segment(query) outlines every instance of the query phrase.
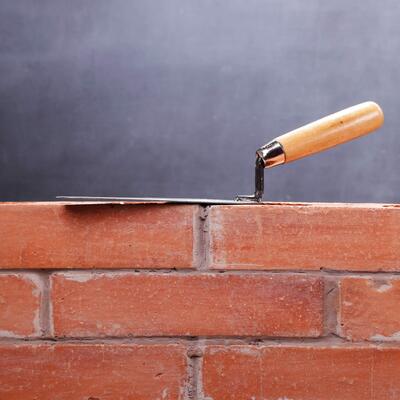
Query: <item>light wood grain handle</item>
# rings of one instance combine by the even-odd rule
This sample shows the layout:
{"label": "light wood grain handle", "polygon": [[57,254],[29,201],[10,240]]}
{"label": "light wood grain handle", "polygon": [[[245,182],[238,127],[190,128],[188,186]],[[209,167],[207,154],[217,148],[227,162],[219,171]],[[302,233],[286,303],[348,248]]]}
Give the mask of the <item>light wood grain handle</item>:
{"label": "light wood grain handle", "polygon": [[322,151],[365,135],[377,129],[383,124],[384,116],[380,106],[372,101],[368,101],[343,110],[306,125],[278,137],[274,141],[278,142],[282,145],[285,156],[285,163],[293,161]]}

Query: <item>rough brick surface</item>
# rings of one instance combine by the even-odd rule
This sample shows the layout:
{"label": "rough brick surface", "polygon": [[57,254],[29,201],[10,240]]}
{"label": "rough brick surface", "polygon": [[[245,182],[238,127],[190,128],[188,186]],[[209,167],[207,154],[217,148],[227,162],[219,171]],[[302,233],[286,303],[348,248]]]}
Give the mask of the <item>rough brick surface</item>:
{"label": "rough brick surface", "polygon": [[82,205],[68,206],[58,203],[5,203],[0,205],[0,268],[166,268],[190,268],[193,264],[193,227],[194,215],[198,210],[197,206],[153,205]]}
{"label": "rough brick surface", "polygon": [[38,278],[31,274],[0,274],[0,337],[31,337],[40,335],[40,313],[41,285]]}
{"label": "rough brick surface", "polygon": [[4,345],[0,346],[0,398],[7,400],[37,399],[44,400],[68,400],[72,399],[99,400],[125,399],[129,400],[182,399],[185,390],[186,370],[185,348],[177,345],[104,345],[100,344]]}
{"label": "rough brick surface", "polygon": [[212,268],[223,269],[292,269],[315,270],[321,268],[341,270],[375,271],[382,270],[389,271],[400,270],[400,248],[398,241],[400,234],[400,208],[393,206],[365,205],[298,205],[222,206],[211,207],[209,215],[211,250],[210,259]]}
{"label": "rough brick surface", "polygon": [[400,347],[390,347],[388,348],[379,348],[374,351],[373,359],[370,373],[372,377],[370,382],[371,400],[396,400],[400,398]]}
{"label": "rough brick surface", "polygon": [[343,278],[340,283],[339,331],[342,336],[352,340],[374,340],[383,341],[400,340],[400,279],[368,278]]}
{"label": "rough brick surface", "polygon": [[224,336],[319,336],[322,332],[323,283],[321,279],[299,275],[285,276],[210,274],[101,274],[97,275],[68,273],[54,275],[52,281],[52,297],[55,334],[59,336],[124,336],[128,335],[145,336]]}
{"label": "rough brick surface", "polygon": [[215,400],[237,400],[241,399],[272,400],[284,399],[297,400],[393,400],[400,398],[400,348],[347,347],[315,347],[309,346],[285,347],[276,346],[266,347],[244,346],[212,346],[206,350],[203,362],[202,377],[204,395]]}
{"label": "rough brick surface", "polygon": [[400,277],[394,272],[400,272],[400,207],[394,205],[296,204],[213,206],[204,211],[197,205],[148,204],[124,205],[120,204],[0,203],[0,400],[105,400],[109,399],[164,400],[400,400]]}

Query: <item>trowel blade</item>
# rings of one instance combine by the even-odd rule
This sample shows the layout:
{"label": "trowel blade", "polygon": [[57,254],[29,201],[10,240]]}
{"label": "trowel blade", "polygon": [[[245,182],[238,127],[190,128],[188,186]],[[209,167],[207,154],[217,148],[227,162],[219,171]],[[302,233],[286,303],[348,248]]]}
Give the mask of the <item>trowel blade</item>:
{"label": "trowel blade", "polygon": [[196,204],[221,205],[227,205],[260,204],[256,202],[250,201],[233,200],[219,199],[189,198],[170,198],[148,197],[103,197],[81,196],[58,196],[55,198],[62,200],[72,201],[89,202],[112,202],[135,203],[173,203]]}

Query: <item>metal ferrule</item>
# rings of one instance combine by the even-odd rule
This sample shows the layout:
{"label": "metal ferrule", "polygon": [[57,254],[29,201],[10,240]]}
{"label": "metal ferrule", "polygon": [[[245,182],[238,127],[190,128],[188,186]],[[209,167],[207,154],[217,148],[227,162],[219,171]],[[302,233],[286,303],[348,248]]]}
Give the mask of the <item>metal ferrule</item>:
{"label": "metal ferrule", "polygon": [[271,141],[258,149],[255,154],[262,159],[264,164],[264,168],[269,168],[285,163],[285,155],[284,150],[282,146],[279,142],[275,141]]}

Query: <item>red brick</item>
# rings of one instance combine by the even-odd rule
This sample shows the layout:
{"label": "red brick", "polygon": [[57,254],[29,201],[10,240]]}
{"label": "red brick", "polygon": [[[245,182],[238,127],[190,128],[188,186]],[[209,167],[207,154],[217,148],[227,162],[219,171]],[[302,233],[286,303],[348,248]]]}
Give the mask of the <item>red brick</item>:
{"label": "red brick", "polygon": [[260,349],[255,346],[233,346],[229,347],[219,346],[212,346],[207,349],[203,357],[201,380],[203,386],[201,389],[206,399],[212,398],[214,400],[243,400],[241,399],[261,400],[263,392],[261,370],[261,362],[262,364]]}
{"label": "red brick", "polygon": [[130,399],[134,400],[181,399],[185,384],[186,374],[186,360],[183,346],[174,345],[85,344],[0,345],[0,398],[10,400],[33,399],[48,400],[93,399]]}
{"label": "red brick", "polygon": [[400,348],[344,347],[315,347],[311,346],[275,346],[267,347],[245,346],[214,346],[207,348],[203,359],[202,378],[204,395],[215,400],[233,400],[244,399],[267,400],[287,399],[294,400],[373,400],[399,399],[400,393]]}
{"label": "red brick", "polygon": [[190,268],[193,264],[193,223],[198,206],[152,205],[67,205],[55,203],[5,203],[0,205],[0,268],[155,268]]}
{"label": "red brick", "polygon": [[374,400],[398,400],[400,397],[400,351],[399,347],[394,348],[388,347],[390,348],[382,348],[375,350],[374,357],[372,368],[373,368],[373,378],[371,386],[371,390],[375,396],[371,398]]}
{"label": "red brick", "polygon": [[0,274],[0,337],[31,337],[40,335],[40,324],[39,320],[40,316],[41,286],[40,281],[32,274]]}
{"label": "red brick", "polygon": [[340,283],[339,333],[343,336],[351,340],[380,340],[385,341],[396,340],[400,340],[400,314],[399,310],[400,300],[400,279],[360,278],[352,278],[343,278]]}
{"label": "red brick", "polygon": [[335,204],[284,205],[213,206],[209,213],[211,250],[210,259],[212,269],[292,269],[313,270],[324,268],[340,270],[391,271],[400,270],[400,247],[397,242],[400,235],[400,208],[395,206]]}
{"label": "red brick", "polygon": [[68,273],[54,275],[52,279],[52,297],[55,335],[60,336],[83,337],[110,336],[224,336],[306,336],[313,337],[321,335],[322,325],[323,282],[317,278],[294,275],[268,276],[264,275],[196,274],[140,274],[130,273],[112,274]]}

